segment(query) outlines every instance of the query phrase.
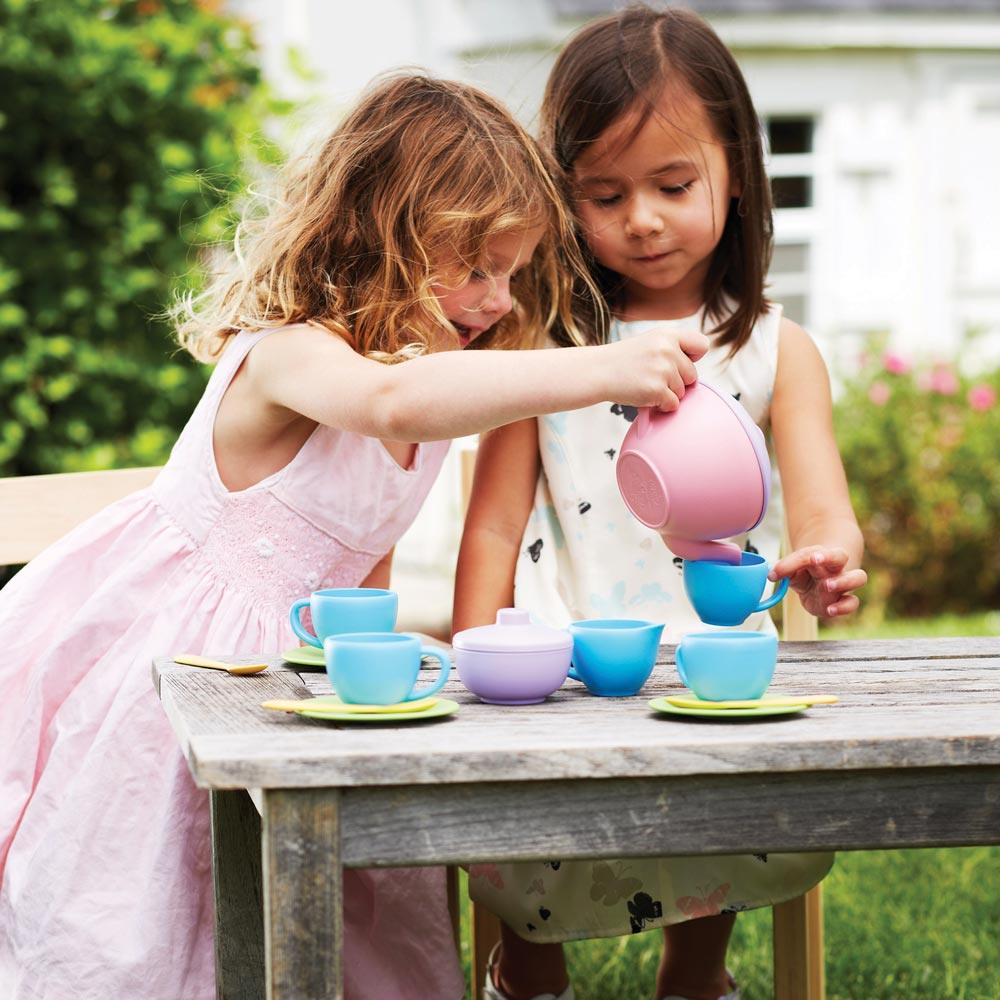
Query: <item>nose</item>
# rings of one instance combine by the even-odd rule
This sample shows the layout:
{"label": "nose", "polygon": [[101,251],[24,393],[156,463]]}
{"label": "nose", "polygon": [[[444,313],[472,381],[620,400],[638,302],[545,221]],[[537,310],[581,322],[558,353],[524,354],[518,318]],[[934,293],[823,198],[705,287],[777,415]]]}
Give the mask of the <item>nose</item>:
{"label": "nose", "polygon": [[642,195],[636,193],[629,202],[624,226],[627,237],[643,238],[660,233],[663,229],[663,222],[659,214],[650,201]]}
{"label": "nose", "polygon": [[510,312],[512,308],[509,277],[504,276],[496,279],[490,292],[482,307],[485,312],[495,315],[499,318]]}

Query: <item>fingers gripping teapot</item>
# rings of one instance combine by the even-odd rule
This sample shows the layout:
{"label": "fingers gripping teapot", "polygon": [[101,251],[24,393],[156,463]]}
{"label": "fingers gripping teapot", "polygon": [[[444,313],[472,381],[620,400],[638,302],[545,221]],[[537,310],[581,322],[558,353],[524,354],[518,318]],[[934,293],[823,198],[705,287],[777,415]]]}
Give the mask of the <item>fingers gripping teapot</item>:
{"label": "fingers gripping teapot", "polygon": [[670,550],[686,560],[719,560],[739,565],[742,551],[735,543],[717,540],[745,533],[758,525],[766,512],[770,494],[770,465],[763,433],[736,399],[702,381],[689,386],[678,408],[671,413],[649,408],[640,409],[622,444],[616,467],[617,484],[628,508],[641,523],[659,531]]}

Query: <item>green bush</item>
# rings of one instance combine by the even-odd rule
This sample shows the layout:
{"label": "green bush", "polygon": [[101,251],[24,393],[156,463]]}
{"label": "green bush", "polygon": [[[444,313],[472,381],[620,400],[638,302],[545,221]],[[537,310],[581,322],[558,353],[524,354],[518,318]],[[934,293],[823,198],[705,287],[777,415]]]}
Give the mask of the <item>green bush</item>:
{"label": "green bush", "polygon": [[161,463],[203,388],[206,372],[176,350],[162,313],[179,284],[189,288],[200,280],[197,248],[224,238],[231,224],[230,203],[240,190],[246,162],[274,158],[271,145],[253,134],[265,100],[249,25],[214,10],[220,4],[182,0],[0,0],[0,475]]}
{"label": "green bush", "polygon": [[1000,370],[972,377],[962,374],[951,363],[937,362],[915,366],[896,353],[871,351],[858,374],[848,381],[835,407],[837,433],[855,508],[866,540],[866,567],[873,578],[862,598],[865,604],[894,615],[919,616],[944,611],[959,612],[1000,607],[1000,463],[996,452],[1000,434]]}

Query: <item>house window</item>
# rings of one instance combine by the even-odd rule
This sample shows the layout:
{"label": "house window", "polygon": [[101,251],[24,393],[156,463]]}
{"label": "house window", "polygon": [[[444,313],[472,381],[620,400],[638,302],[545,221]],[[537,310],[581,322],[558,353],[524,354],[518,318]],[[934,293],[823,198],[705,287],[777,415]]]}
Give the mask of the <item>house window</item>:
{"label": "house window", "polygon": [[765,117],[763,124],[767,138],[768,152],[767,169],[771,184],[774,207],[775,243],[769,277],[769,296],[784,305],[786,315],[799,323],[808,324],[810,316],[810,267],[815,230],[815,171],[814,145],[815,117],[807,115]]}

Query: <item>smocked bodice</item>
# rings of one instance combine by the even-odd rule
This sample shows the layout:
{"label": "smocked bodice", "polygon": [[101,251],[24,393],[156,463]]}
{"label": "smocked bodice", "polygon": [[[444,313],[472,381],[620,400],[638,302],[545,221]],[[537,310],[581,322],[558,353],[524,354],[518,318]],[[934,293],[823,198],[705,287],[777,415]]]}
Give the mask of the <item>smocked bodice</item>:
{"label": "smocked bodice", "polygon": [[220,480],[212,443],[215,418],[226,390],[250,350],[271,331],[237,334],[218,363],[204,394],[151,490],[157,502],[190,539],[198,561],[227,587],[243,591],[254,604],[287,607],[293,600],[321,587],[358,585],[399,539],[416,516],[441,467],[450,442],[420,443],[410,468],[402,469],[378,440],[320,424],[290,462],[280,470],[245,490],[229,491]]}

